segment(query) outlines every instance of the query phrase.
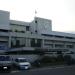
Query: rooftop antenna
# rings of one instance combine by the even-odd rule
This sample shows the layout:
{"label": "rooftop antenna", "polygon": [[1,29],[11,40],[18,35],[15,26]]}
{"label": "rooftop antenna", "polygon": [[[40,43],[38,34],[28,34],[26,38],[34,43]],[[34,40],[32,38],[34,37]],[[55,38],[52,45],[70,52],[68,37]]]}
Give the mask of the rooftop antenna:
{"label": "rooftop antenna", "polygon": [[35,9],[35,16],[36,18],[37,11]]}

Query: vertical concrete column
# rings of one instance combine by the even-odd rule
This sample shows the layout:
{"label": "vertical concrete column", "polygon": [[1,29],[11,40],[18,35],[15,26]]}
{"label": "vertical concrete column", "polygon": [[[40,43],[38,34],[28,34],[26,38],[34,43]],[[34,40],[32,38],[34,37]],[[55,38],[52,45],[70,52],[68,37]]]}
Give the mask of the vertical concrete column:
{"label": "vertical concrete column", "polygon": [[28,47],[28,42],[26,37],[26,47]]}
{"label": "vertical concrete column", "polygon": [[30,38],[26,38],[26,47],[30,47]]}
{"label": "vertical concrete column", "polygon": [[29,40],[28,44],[29,42],[29,48],[31,45],[31,39],[29,37],[28,41]]}
{"label": "vertical concrete column", "polygon": [[10,49],[11,47],[11,38],[12,38],[10,33],[9,35],[8,46]]}
{"label": "vertical concrete column", "polygon": [[55,49],[55,44],[53,44],[53,49]]}
{"label": "vertical concrete column", "polygon": [[74,43],[74,47],[75,49],[75,45]]}
{"label": "vertical concrete column", "polygon": [[24,38],[24,43],[26,47],[26,38]]}
{"label": "vertical concrete column", "polygon": [[66,46],[66,43],[64,43],[64,48],[68,48]]}
{"label": "vertical concrete column", "polygon": [[42,48],[44,48],[44,39],[42,39],[42,44],[41,42],[42,46],[41,44]]}

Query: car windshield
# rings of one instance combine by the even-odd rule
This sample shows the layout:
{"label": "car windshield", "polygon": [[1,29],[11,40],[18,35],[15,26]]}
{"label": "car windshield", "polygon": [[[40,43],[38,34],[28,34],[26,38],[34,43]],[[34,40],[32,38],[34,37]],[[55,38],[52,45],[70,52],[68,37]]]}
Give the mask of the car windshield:
{"label": "car windshield", "polygon": [[27,62],[27,60],[25,59],[16,59],[16,62]]}
{"label": "car windshield", "polygon": [[19,62],[26,62],[26,59],[20,59]]}

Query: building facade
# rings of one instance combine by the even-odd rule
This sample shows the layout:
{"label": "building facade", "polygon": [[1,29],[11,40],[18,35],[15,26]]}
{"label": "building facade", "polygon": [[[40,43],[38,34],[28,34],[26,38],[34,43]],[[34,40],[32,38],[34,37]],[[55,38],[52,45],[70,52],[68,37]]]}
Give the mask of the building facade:
{"label": "building facade", "polygon": [[[73,56],[75,52],[75,34],[66,33],[60,32],[52,31],[52,21],[50,20],[37,17],[36,16],[32,22],[27,22],[12,20],[10,20],[10,13],[7,11],[1,11],[0,9],[0,54],[7,54],[11,55],[24,56],[24,55],[30,58],[31,57],[32,57],[31,59],[35,57],[36,57],[37,59],[38,55],[45,54],[52,54],[61,52],[64,53],[68,52],[72,54]],[[31,56],[31,55],[35,55],[36,56]],[[30,56],[30,57],[28,56],[29,54]]]}

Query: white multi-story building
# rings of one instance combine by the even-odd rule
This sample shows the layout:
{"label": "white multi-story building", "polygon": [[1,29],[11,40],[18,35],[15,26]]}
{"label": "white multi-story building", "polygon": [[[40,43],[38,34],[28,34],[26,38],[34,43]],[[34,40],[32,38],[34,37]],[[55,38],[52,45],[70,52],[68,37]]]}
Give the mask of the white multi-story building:
{"label": "white multi-story building", "polygon": [[36,16],[32,22],[27,22],[12,20],[10,20],[10,13],[7,11],[1,11],[0,9],[0,54],[9,54],[13,55],[11,54],[16,55],[38,55],[48,53],[48,54],[61,52],[65,53],[63,52],[68,52],[68,51],[72,53],[72,55],[75,51],[75,34],[66,33],[60,32],[52,31],[52,21],[50,20],[37,17]]}

